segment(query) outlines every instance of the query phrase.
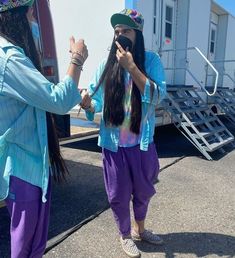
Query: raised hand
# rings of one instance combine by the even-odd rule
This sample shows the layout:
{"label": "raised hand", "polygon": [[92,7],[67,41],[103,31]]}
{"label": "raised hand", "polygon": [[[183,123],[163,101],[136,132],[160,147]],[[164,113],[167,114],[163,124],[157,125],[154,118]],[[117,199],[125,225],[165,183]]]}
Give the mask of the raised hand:
{"label": "raised hand", "polygon": [[83,39],[80,39],[76,42],[74,37],[72,36],[70,39],[70,51],[72,54],[73,58],[76,58],[80,60],[82,65],[84,63],[88,56],[88,50],[86,45],[85,44]]}
{"label": "raised hand", "polygon": [[116,41],[115,43],[117,46],[116,56],[118,61],[121,66],[129,72],[136,66],[134,62],[132,54],[128,51],[128,47],[125,51],[120,44]]}

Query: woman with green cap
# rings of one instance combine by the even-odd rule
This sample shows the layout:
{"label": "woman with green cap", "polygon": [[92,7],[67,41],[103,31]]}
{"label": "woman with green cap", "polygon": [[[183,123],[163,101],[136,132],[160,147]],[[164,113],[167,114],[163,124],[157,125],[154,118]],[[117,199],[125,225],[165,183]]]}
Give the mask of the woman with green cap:
{"label": "woman with green cap", "polygon": [[29,7],[33,4],[33,0],[0,0],[0,119],[0,201],[5,200],[11,219],[10,231],[11,235],[11,258],[38,258],[43,256],[47,239],[50,204],[50,175],[58,182],[64,179],[68,171],[61,156],[54,124],[51,113],[66,114],[72,107],[81,102],[81,96],[77,87],[84,62],[89,54],[83,40],[76,41],[72,36],[70,40],[71,61],[64,79],[56,85],[48,81],[41,73],[40,59],[36,49],[29,22],[27,16]]}
{"label": "woman with green cap", "polygon": [[[114,29],[114,37],[108,59],[102,62],[89,86],[88,90],[89,94],[84,93],[83,106],[89,120],[93,120],[95,112],[102,112],[98,145],[102,147],[103,161],[103,171],[106,190],[109,202],[114,215],[115,220],[119,230],[121,244],[124,251],[129,257],[140,257],[140,252],[133,240],[140,240],[155,244],[161,244],[163,241],[158,235],[150,231],[145,228],[145,221],[148,207],[151,197],[156,193],[153,183],[159,172],[159,163],[153,139],[155,124],[155,109],[166,93],[166,88],[164,72],[159,56],[153,52],[145,51],[143,33],[142,34],[144,21],[143,16],[135,10],[125,9],[121,12],[111,16],[111,24]],[[134,225],[131,231],[130,208],[130,201],[132,200],[134,215]]]}

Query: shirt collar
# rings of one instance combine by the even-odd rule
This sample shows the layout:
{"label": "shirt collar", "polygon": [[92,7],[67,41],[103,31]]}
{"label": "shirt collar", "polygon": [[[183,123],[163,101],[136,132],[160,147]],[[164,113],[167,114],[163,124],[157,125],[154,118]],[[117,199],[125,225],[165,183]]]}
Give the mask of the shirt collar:
{"label": "shirt collar", "polygon": [[24,53],[23,49],[20,47],[14,45],[6,39],[4,37],[0,36],[0,48],[6,48],[11,47],[16,48],[23,53]]}

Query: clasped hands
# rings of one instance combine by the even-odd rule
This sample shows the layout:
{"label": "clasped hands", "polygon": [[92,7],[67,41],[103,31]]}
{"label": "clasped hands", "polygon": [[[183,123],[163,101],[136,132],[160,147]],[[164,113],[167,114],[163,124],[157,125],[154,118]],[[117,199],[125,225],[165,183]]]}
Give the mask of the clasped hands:
{"label": "clasped hands", "polygon": [[91,98],[87,90],[88,89],[82,89],[80,92],[82,99],[81,103],[80,104],[81,108],[85,110],[88,110],[91,106]]}

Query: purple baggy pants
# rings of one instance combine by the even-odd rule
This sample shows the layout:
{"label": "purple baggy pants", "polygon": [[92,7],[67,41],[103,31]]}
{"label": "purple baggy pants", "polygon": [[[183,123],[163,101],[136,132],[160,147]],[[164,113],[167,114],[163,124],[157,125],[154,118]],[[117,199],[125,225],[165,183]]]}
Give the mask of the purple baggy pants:
{"label": "purple baggy pants", "polygon": [[141,151],[139,145],[137,146],[125,148],[119,147],[117,152],[113,152],[106,149],[102,150],[103,158],[103,167],[105,186],[109,202],[115,218],[119,231],[122,236],[126,236],[130,234],[131,230],[130,209],[130,205],[131,195],[134,195],[132,200],[135,220],[140,221],[144,220],[146,216],[148,206],[150,199],[156,192],[154,187],[153,182],[159,171],[159,162],[154,143],[149,145],[148,151]]}
{"label": "purple baggy pants", "polygon": [[12,176],[10,179],[10,183],[9,196],[5,201],[11,218],[10,233],[11,237],[11,258],[41,258],[43,255],[46,246],[48,230],[49,218],[50,203],[51,193],[50,184],[49,184],[46,203],[42,203],[42,192],[40,188],[30,184],[18,178]]}

